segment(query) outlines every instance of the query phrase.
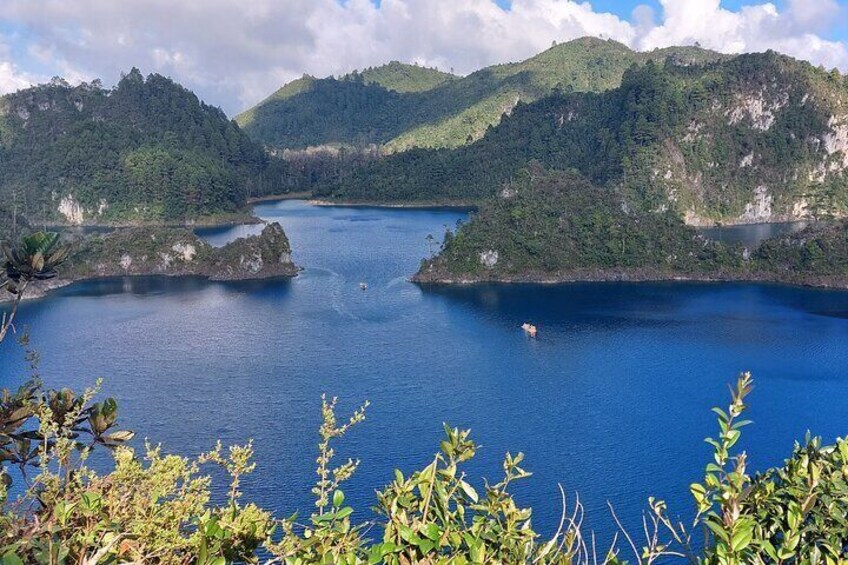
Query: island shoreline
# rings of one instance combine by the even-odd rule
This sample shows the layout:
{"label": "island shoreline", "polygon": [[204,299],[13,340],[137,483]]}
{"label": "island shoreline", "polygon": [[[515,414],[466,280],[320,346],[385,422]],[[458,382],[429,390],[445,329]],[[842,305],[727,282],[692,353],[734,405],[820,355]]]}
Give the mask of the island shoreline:
{"label": "island shoreline", "polygon": [[618,272],[605,275],[599,274],[568,274],[540,276],[533,274],[492,277],[439,277],[415,274],[408,281],[421,287],[469,287],[489,285],[530,286],[534,285],[551,286],[591,283],[603,284],[608,283],[641,284],[660,283],[695,283],[728,284],[741,283],[775,285],[798,288],[808,288],[838,290],[843,291],[848,290],[848,278],[836,276],[783,276],[774,273],[750,274],[725,274],[703,275]]}
{"label": "island shoreline", "polygon": [[[56,278],[30,285],[22,298],[22,302],[29,302],[48,298],[57,291],[78,284],[99,281],[152,278],[171,279],[195,279],[209,283],[221,283],[290,281],[299,275],[304,269],[295,265],[294,271],[288,274],[270,274],[262,276],[230,277],[223,277],[193,273],[142,273],[108,274],[69,278]],[[14,295],[0,295],[0,304],[14,302]]]}
{"label": "island shoreline", "polygon": [[368,201],[359,202],[357,201],[340,201],[320,199],[307,199],[307,204],[320,207],[361,208],[394,209],[421,210],[430,210],[439,209],[477,211],[479,204],[468,201],[461,201],[453,202],[449,201],[441,202],[437,201],[429,202],[390,202]]}

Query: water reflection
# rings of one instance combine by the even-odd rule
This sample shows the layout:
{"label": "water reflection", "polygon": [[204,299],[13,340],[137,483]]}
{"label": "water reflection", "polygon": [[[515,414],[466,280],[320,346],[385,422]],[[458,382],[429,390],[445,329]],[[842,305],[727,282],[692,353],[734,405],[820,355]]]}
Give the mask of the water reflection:
{"label": "water reflection", "polygon": [[140,297],[169,295],[175,296],[202,292],[211,286],[218,287],[232,293],[254,295],[270,292],[277,296],[289,290],[291,278],[274,278],[246,281],[211,281],[207,278],[198,276],[171,277],[167,276],[129,276],[127,277],[110,277],[90,280],[67,286],[53,293],[50,297],[100,297],[112,295],[126,294]]}
{"label": "water reflection", "polygon": [[810,222],[794,222],[772,223],[726,226],[720,226],[705,228],[698,228],[698,232],[708,238],[730,244],[739,244],[752,250],[760,245],[764,240],[797,232],[807,227]]}
{"label": "water reflection", "polygon": [[241,224],[226,226],[204,227],[195,229],[194,233],[206,241],[214,247],[221,247],[239,238],[244,238],[260,234],[265,226],[264,222],[256,224]]}

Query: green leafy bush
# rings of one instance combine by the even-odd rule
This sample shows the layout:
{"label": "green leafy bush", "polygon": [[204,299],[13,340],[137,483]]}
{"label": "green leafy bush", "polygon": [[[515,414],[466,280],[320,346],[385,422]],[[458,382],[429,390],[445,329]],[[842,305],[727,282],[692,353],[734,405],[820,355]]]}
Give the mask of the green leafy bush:
{"label": "green leafy bush", "polygon": [[[96,387],[78,396],[69,390],[49,391],[34,379],[13,392],[0,393],[0,555],[3,565],[81,563],[142,563],[218,565],[232,562],[306,564],[542,564],[573,565],[670,562],[675,560],[722,565],[757,563],[838,564],[848,559],[848,442],[841,439],[833,446],[822,446],[820,439],[805,438],[783,466],[752,476],[747,471],[747,454],[733,451],[747,422],[741,419],[753,381],[748,373],[739,377],[727,410],[717,409],[719,436],[707,440],[713,448],[713,460],[707,465],[704,480],[690,487],[698,510],[689,528],[669,517],[665,503],[651,498],[644,519],[645,540],[639,544],[622,528],[623,543],[598,551],[581,528],[583,510],[579,503],[567,514],[563,492],[563,518],[555,536],[545,540],[531,528],[531,509],[519,507],[509,491],[511,483],[531,476],[522,466],[523,454],[505,456],[503,478],[478,490],[461,469],[478,450],[468,431],[445,426],[445,438],[430,463],[407,476],[396,470],[394,479],[377,494],[376,519],[357,523],[340,486],[355,473],[359,461],[349,460],[335,467],[333,442],[365,418],[364,406],[339,425],[336,415],[336,400],[323,399],[314,511],[304,523],[295,516],[280,519],[241,498],[240,481],[255,468],[252,446],[217,447],[195,459],[163,454],[158,446],[147,445],[142,457],[124,444],[133,434],[116,429],[117,407],[112,398],[95,404]],[[225,504],[211,503],[211,477],[202,470],[207,465],[221,466],[231,479]],[[101,475],[86,464],[92,450],[99,446],[112,452],[113,470]],[[24,483],[24,493],[13,500],[7,495],[13,474]],[[692,538],[702,528],[707,544],[698,551]]]}

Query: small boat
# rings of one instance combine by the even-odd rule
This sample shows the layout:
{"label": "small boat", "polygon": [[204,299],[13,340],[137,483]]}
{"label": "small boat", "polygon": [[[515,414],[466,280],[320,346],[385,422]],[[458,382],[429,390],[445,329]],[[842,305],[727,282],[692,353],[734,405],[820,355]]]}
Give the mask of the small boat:
{"label": "small boat", "polygon": [[525,322],[521,327],[529,337],[535,338],[537,334],[537,328],[535,325]]}
{"label": "small boat", "polygon": [[364,291],[367,290],[368,286],[367,283],[363,282],[360,282],[359,284],[359,288]]}

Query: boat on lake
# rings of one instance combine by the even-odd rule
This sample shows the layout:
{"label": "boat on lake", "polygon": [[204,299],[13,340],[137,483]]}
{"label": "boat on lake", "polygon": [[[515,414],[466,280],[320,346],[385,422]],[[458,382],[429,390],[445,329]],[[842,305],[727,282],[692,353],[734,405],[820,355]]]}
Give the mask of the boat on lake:
{"label": "boat on lake", "polygon": [[529,337],[535,338],[537,334],[537,328],[535,325],[525,322],[521,327]]}
{"label": "boat on lake", "polygon": [[359,288],[364,291],[367,290],[368,286],[367,283],[363,282],[360,282],[359,284]]}

